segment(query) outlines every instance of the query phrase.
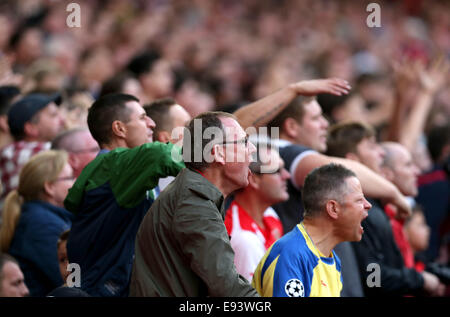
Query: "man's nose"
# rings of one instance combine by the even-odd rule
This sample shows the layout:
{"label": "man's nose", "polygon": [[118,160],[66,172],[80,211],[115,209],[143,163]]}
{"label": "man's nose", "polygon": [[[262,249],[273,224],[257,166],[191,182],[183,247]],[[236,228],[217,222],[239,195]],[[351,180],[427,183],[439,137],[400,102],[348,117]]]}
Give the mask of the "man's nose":
{"label": "man's nose", "polygon": [[66,125],[66,121],[62,114],[60,113],[62,112],[58,112],[58,116],[59,124],[62,128],[63,127]]}
{"label": "man's nose", "polygon": [[327,129],[329,127],[329,123],[327,119],[326,118],[322,116],[322,125],[324,129]]}
{"label": "man's nose", "polygon": [[413,168],[414,170],[414,176],[417,177],[419,176],[421,171],[420,172],[420,168],[416,165],[415,164]]}
{"label": "man's nose", "polygon": [[26,285],[23,282],[21,289],[21,293],[24,297],[29,295],[29,291]]}
{"label": "man's nose", "polygon": [[147,126],[152,129],[155,128],[156,124],[155,123],[150,117],[146,116],[147,120]]}
{"label": "man's nose", "polygon": [[285,180],[289,179],[291,175],[290,174],[286,169],[286,168],[283,167],[281,171],[281,175],[283,180]]}
{"label": "man's nose", "polygon": [[365,199],[364,207],[367,211],[368,210],[372,208],[372,204],[371,206],[370,202],[368,202],[365,198],[364,201]]}

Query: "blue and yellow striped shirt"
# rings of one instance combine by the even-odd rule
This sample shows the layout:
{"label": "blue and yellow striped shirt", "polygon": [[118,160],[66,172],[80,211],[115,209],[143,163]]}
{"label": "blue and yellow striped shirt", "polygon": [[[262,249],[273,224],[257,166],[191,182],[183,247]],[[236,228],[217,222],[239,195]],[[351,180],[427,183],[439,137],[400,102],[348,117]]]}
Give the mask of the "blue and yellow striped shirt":
{"label": "blue and yellow striped shirt", "polygon": [[266,253],[256,268],[252,282],[252,286],[256,289],[261,296],[268,297],[339,297],[342,289],[341,264],[339,259],[333,250],[330,257],[324,257],[315,246],[302,225],[298,224],[294,229],[273,244]]}

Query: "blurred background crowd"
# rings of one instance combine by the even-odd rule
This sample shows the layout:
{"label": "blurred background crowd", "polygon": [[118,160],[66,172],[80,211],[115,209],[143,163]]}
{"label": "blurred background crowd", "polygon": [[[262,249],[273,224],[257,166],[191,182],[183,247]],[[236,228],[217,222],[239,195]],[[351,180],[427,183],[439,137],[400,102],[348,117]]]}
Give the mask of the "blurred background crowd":
{"label": "blurred background crowd", "polygon": [[[77,1],[81,9],[81,27],[69,28],[66,23],[68,1],[30,0],[26,1],[2,1],[0,18],[2,63],[2,84],[14,83],[20,86],[22,92],[37,91],[65,91],[68,96],[66,108],[71,112],[75,106],[89,105],[89,98],[97,98],[104,88],[129,90],[137,94],[144,103],[163,96],[172,96],[193,115],[215,108],[236,107],[262,97],[290,83],[303,79],[333,77],[337,76],[348,80],[362,99],[363,105],[356,104],[350,113],[379,127],[389,121],[394,99],[394,63],[418,62],[429,63],[439,52],[448,56],[450,45],[448,10],[449,3],[445,1],[381,1],[381,28],[370,28],[366,25],[368,1],[355,2],[351,1],[209,1],[205,0],[183,1]],[[449,89],[442,89],[436,97],[429,124],[441,123],[449,117],[450,109]]]}

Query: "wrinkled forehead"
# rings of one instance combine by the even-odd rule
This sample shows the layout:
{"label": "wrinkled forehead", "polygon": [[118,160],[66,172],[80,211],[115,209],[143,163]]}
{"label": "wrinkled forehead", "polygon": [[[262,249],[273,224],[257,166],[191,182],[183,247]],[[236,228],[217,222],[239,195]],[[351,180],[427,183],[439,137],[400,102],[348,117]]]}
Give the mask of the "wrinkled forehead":
{"label": "wrinkled forehead", "polygon": [[14,280],[21,279],[23,276],[19,266],[16,263],[9,261],[4,264],[2,273],[4,278],[8,278],[10,280]]}
{"label": "wrinkled forehead", "polygon": [[129,101],[125,103],[126,107],[131,111],[130,114],[132,115],[139,116],[144,113],[145,113],[145,111],[141,104],[135,101]]}
{"label": "wrinkled forehead", "polygon": [[315,98],[311,98],[310,100],[305,101],[304,106],[304,108],[306,112],[315,113],[321,113],[322,111],[322,109],[320,105],[316,99]]}
{"label": "wrinkled forehead", "polygon": [[225,133],[225,136],[227,140],[231,141],[244,138],[247,134],[246,133],[240,125],[235,119],[227,117],[220,117]]}
{"label": "wrinkled forehead", "polygon": [[351,192],[358,193],[362,193],[362,188],[359,179],[356,177],[352,176],[347,178],[346,178],[345,182],[347,186],[348,191]]}
{"label": "wrinkled forehead", "polygon": [[411,161],[412,157],[409,151],[404,147],[398,144],[390,144],[384,146],[385,152],[387,156],[390,161],[390,165],[394,166],[403,165]]}

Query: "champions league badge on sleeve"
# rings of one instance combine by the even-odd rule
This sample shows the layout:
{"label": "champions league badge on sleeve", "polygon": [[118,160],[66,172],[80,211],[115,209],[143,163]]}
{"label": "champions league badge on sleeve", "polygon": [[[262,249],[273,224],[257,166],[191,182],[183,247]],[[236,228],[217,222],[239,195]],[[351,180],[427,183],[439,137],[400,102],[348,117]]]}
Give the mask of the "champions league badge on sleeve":
{"label": "champions league badge on sleeve", "polygon": [[298,279],[290,279],[285,285],[285,290],[286,294],[290,297],[303,297],[305,296],[304,291],[305,293],[303,283]]}

